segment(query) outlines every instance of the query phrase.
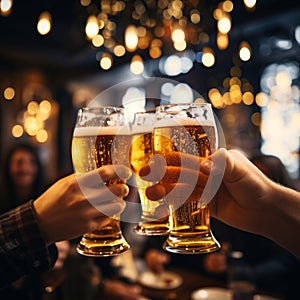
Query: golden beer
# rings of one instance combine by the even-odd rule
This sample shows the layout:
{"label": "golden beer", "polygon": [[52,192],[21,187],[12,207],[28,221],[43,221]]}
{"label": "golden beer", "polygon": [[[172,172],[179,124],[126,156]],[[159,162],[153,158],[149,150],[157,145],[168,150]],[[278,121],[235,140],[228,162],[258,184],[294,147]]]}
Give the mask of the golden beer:
{"label": "golden beer", "polygon": [[[78,127],[74,130],[72,142],[72,156],[73,164],[76,174],[82,174],[95,169],[104,165],[113,164],[118,164],[129,165],[128,155],[131,142],[131,137],[129,131],[122,133],[121,127],[116,126],[112,127],[105,127],[90,126],[86,127]],[[110,256],[119,254],[130,248],[122,234],[120,226],[120,215],[110,216],[110,221],[107,225],[100,227],[91,233],[86,233],[82,238],[77,247],[77,251],[81,254],[88,256]],[[122,183],[121,179],[116,179],[102,183],[109,185],[116,183]]]}
{"label": "golden beer", "polygon": [[[163,247],[170,252],[194,254],[209,252],[219,249],[220,246],[213,236],[210,229],[210,212],[205,202],[202,202],[201,197],[202,190],[195,185],[198,178],[194,178],[195,182],[188,182],[191,186],[191,190],[183,196],[174,193],[169,205],[170,215],[169,219],[170,225],[170,233]],[[174,165],[184,167],[184,162],[172,161],[167,156],[174,152],[197,156],[200,160],[206,158],[214,152],[216,148],[216,133],[214,123],[205,121],[203,125],[193,119],[187,117],[183,119],[178,118],[176,122],[173,115],[171,119],[164,121],[165,125],[161,126],[157,125],[154,129],[154,152],[163,156],[168,166]],[[186,116],[191,116],[188,112]],[[174,115],[179,113],[175,111]]]}
{"label": "golden beer", "polygon": [[168,221],[168,216],[159,219],[155,216],[155,212],[156,208],[160,205],[160,201],[152,201],[147,198],[146,193],[146,188],[153,185],[153,182],[145,181],[139,176],[139,172],[143,166],[147,165],[149,161],[153,154],[152,149],[152,130],[150,127],[150,131],[146,132],[137,133],[133,134],[132,138],[132,142],[130,152],[130,161],[131,167],[134,172],[135,176],[135,183],[139,193],[139,196],[142,208],[142,220],[135,228],[135,232],[142,235],[163,235],[167,234],[169,230]]}
{"label": "golden beer", "polygon": [[124,134],[117,128],[96,128],[78,128],[74,130],[72,145],[72,158],[74,167],[77,174],[82,174],[95,169],[104,165],[119,164],[128,165],[128,157],[131,141],[131,137],[130,133]]}

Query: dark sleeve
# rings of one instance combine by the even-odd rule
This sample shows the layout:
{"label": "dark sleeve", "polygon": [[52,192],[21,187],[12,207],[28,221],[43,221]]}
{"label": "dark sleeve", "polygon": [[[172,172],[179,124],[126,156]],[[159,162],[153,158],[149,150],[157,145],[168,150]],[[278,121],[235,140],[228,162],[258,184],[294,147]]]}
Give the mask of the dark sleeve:
{"label": "dark sleeve", "polygon": [[294,277],[297,272],[299,278],[299,262],[297,258],[288,252],[283,249],[281,252],[276,255],[270,256],[269,258],[253,267],[254,274],[257,282],[258,287],[265,289],[269,289],[274,290],[279,288],[283,289],[289,287],[291,288],[291,283],[292,277]]}
{"label": "dark sleeve", "polygon": [[57,249],[54,244],[48,247],[45,245],[34,216],[34,211],[32,205],[33,201],[30,201],[4,214],[0,215],[0,287],[3,287],[13,282],[22,276],[28,274],[45,271],[51,268],[54,264],[57,258]]}

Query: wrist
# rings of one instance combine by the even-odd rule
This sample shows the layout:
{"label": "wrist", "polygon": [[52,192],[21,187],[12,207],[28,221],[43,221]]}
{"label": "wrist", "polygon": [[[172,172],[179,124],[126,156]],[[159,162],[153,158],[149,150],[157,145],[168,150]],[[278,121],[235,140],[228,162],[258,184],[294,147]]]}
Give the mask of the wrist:
{"label": "wrist", "polygon": [[34,200],[36,201],[33,201],[32,206],[33,211],[36,222],[42,237],[47,247],[53,243],[54,242],[50,240],[49,235],[47,232],[46,227],[44,223],[45,223],[41,215],[41,211],[40,209],[38,200]]}

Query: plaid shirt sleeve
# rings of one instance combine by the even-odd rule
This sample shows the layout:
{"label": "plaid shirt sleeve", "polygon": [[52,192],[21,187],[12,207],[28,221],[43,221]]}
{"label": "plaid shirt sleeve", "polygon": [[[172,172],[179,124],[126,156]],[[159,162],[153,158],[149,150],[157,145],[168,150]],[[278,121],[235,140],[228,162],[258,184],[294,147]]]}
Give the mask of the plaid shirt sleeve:
{"label": "plaid shirt sleeve", "polygon": [[47,270],[53,266],[57,258],[57,250],[55,244],[47,247],[44,242],[35,219],[32,205],[33,201],[30,201],[10,211],[5,213],[0,216],[0,287],[8,285],[24,275],[36,272],[42,272]]}

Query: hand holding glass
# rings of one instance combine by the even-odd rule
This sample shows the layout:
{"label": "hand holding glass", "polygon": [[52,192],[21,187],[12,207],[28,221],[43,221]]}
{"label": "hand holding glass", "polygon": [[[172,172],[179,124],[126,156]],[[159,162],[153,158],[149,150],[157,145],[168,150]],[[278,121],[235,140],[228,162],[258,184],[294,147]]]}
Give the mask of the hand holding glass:
{"label": "hand holding glass", "polygon": [[[161,156],[164,160],[168,168],[175,170],[179,167],[183,170],[190,161],[184,157],[190,156],[196,158],[196,162],[206,158],[214,152],[217,147],[217,137],[216,126],[212,110],[210,104],[206,103],[202,104],[193,104],[175,104],[165,105],[157,107],[155,123],[153,133],[153,143],[154,153]],[[205,253],[217,250],[220,246],[213,236],[210,229],[210,212],[203,191],[197,187],[198,175],[198,170],[195,176],[189,176],[183,172],[179,174],[174,174],[170,178],[174,181],[173,188],[168,193],[166,197],[168,199],[170,215],[169,220],[170,232],[163,246],[164,249],[171,252],[189,254]],[[189,186],[189,190],[185,189]]]}
{"label": "hand holding glass", "polygon": [[[91,107],[83,108],[79,110],[72,140],[72,157],[75,173],[79,175],[96,169],[104,165],[118,165],[116,164],[128,165],[128,155],[131,142],[131,137],[129,128],[126,124],[123,108],[104,106],[102,107]],[[86,233],[82,238],[77,247],[77,250],[80,254],[88,256],[112,256],[123,252],[129,249],[129,245],[122,235],[120,224],[120,215],[110,217],[110,221],[107,225],[100,227],[95,231],[91,233]],[[105,185],[110,185],[122,182],[121,178],[107,182],[101,182]]]}

